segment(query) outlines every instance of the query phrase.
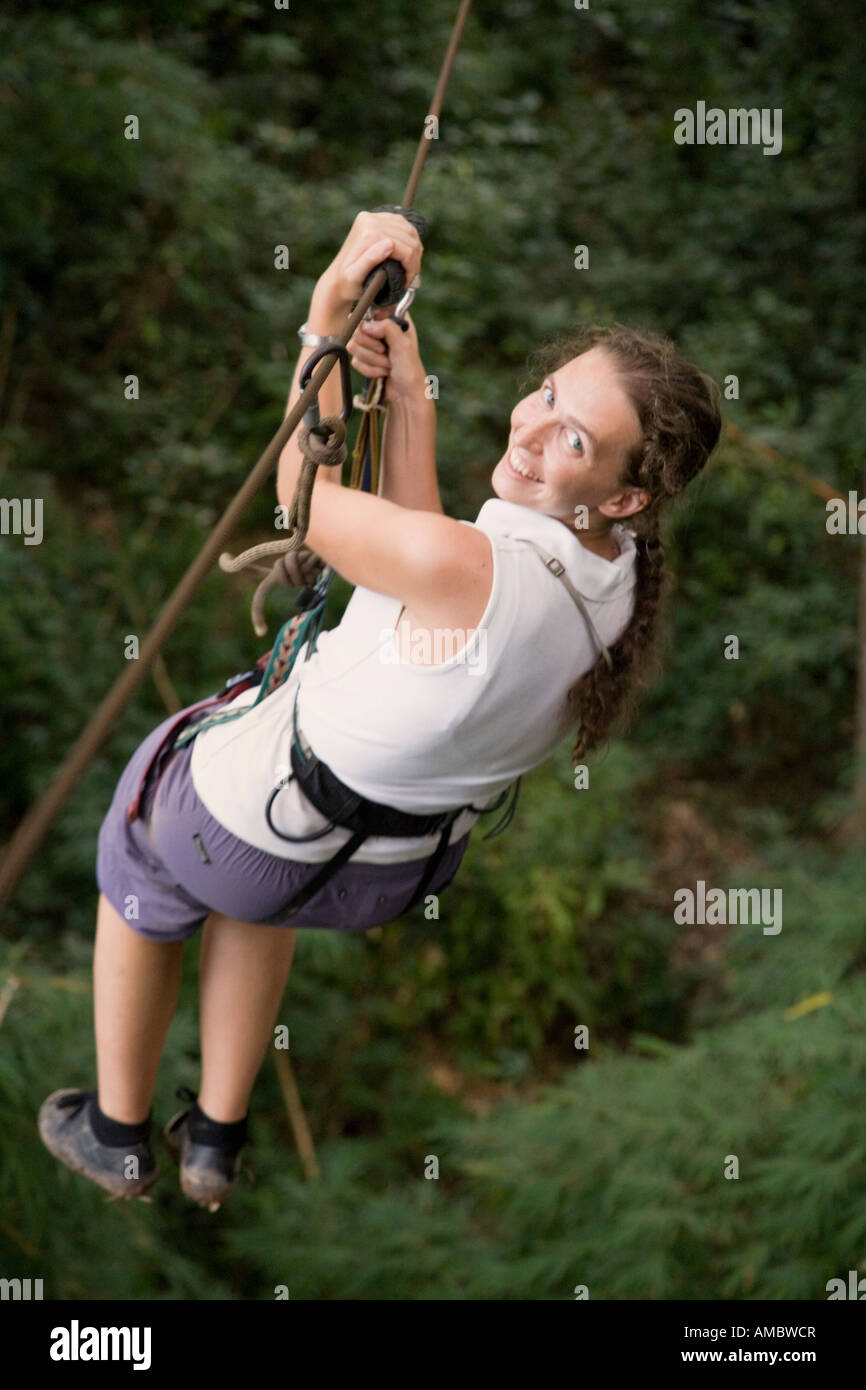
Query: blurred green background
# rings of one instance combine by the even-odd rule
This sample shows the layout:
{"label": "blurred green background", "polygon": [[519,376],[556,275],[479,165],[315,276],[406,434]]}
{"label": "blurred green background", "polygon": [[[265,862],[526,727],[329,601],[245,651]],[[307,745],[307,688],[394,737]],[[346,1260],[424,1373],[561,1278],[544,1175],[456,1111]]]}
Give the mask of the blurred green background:
{"label": "blurred green background", "polygon": [[[148,679],[60,818],[5,917],[0,952],[0,1275],[43,1278],[46,1299],[271,1299],[278,1284],[307,1299],[571,1299],[578,1284],[600,1299],[824,1299],[826,1280],[866,1268],[866,971],[863,840],[854,823],[859,537],[828,536],[821,482],[843,493],[863,486],[866,149],[861,6],[617,0],[580,12],[564,0],[474,4],[416,204],[431,220],[416,319],[426,370],[439,376],[438,457],[445,510],[475,519],[536,345],[584,320],[620,321],[666,331],[720,383],[735,373],[740,397],[724,403],[731,434],[668,527],[669,557],[676,579],[666,627],[664,669],[631,729],[591,760],[591,791],[573,790],[569,742],[524,781],[517,817],[499,839],[474,842],[435,922],[419,911],[355,939],[302,931],[281,1013],[322,1176],[305,1178],[270,1061],[256,1083],[247,1173],[231,1203],[215,1217],[185,1203],[170,1165],[150,1204],[113,1204],[41,1149],[34,1115],[50,1089],[95,1083],[90,988],[97,830],[126,757],[166,710]],[[0,536],[0,836],[8,838],[121,668],[124,634],[143,632],[280,421],[311,290],[361,208],[400,200],[457,6],[455,0],[269,5],[204,0],[128,5],[81,2],[72,15],[25,3],[0,14],[0,496],[44,498],[44,543]],[[248,627],[248,589],[214,572],[165,649],[165,674],[185,704],[210,692],[263,651]],[[674,144],[674,110],[706,105],[783,109],[784,151]],[[675,925],[672,894],[702,878],[711,886],[782,888],[784,928]],[[160,1124],[177,1108],[175,1085],[197,1085],[196,943],[154,1101]],[[234,548],[269,533],[275,497],[269,488],[251,509]],[[328,623],[337,622],[350,590],[338,580]],[[290,246],[291,271],[273,269],[278,243]],[[126,374],[140,376],[140,400],[123,399]],[[140,140],[122,138],[127,114],[140,118]],[[740,636],[740,660],[722,658],[729,633]],[[575,245],[589,245],[590,269],[574,269]],[[440,1180],[424,1179],[426,1155],[439,1157]],[[724,1178],[726,1155],[739,1157],[739,1179]],[[272,629],[292,598],[271,599]],[[577,1025],[589,1027],[589,1050],[574,1048]]]}

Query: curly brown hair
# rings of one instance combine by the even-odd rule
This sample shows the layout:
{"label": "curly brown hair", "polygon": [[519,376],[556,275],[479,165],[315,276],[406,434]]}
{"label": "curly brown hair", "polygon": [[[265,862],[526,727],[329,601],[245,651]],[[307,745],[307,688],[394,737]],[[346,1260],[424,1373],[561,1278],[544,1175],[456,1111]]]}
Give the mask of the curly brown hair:
{"label": "curly brown hair", "polygon": [[635,601],[630,622],[616,643],[610,649],[611,667],[600,659],[567,692],[567,709],[581,728],[571,757],[575,768],[589,751],[607,739],[614,720],[628,718],[634,711],[636,693],[657,675],[656,642],[659,608],[666,586],[667,574],[659,531],[661,509],[701,471],[719,440],[721,429],[721,394],[714,380],[680,354],[672,341],[653,331],[630,328],[617,323],[609,326],[589,325],[566,337],[543,344],[530,355],[529,363],[535,383],[593,347],[602,347],[614,360],[622,385],[637,414],[642,432],[641,440],[625,458],[619,481],[621,486],[639,488],[651,494],[647,506],[626,520],[637,541]]}

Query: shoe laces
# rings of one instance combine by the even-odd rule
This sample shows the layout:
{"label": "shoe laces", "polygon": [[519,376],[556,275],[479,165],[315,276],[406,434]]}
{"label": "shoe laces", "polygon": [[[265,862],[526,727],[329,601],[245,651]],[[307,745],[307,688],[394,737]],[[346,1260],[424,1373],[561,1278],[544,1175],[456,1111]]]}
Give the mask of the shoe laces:
{"label": "shoe laces", "polygon": [[96,1102],[98,1094],[98,1090],[76,1090],[56,1102],[57,1109],[69,1109],[73,1112],[69,1118],[74,1119],[80,1114],[82,1109],[91,1102]]}
{"label": "shoe laces", "polygon": [[[219,1129],[225,1128],[216,1122],[210,1121],[199,1113],[199,1117],[192,1116],[192,1112],[188,1111],[176,1118],[174,1130],[178,1130],[185,1120],[189,1131],[191,1115],[195,1120],[199,1130],[195,1142],[208,1144],[214,1142],[211,1136],[214,1125]],[[193,1091],[188,1087],[181,1085],[176,1088],[175,1093],[176,1097],[193,1105],[197,1105],[198,1093]],[[246,1124],[238,1141],[238,1146],[235,1155],[247,1142],[248,1136]],[[244,1118],[244,1122],[249,1121],[248,1113]]]}

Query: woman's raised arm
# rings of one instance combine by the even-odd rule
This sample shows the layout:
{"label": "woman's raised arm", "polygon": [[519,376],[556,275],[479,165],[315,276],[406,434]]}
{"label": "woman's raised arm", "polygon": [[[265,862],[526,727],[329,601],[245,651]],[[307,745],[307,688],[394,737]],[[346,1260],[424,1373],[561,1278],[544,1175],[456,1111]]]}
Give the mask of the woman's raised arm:
{"label": "woman's raised arm", "polygon": [[[363,283],[370,271],[389,256],[401,261],[408,284],[412,282],[420,269],[423,247],[416,229],[400,214],[363,212],[358,214],[342,247],[315,286],[306,320],[310,332],[319,335],[334,335],[342,331],[352,307],[363,291]],[[281,452],[278,468],[277,489],[281,497],[293,497],[302,462],[296,431]],[[334,366],[318,394],[320,415],[338,414],[342,403],[339,367]],[[303,347],[296,366],[286,408],[286,414],[300,393],[299,384],[301,368],[316,349]],[[314,496],[320,485],[340,484],[337,470],[322,468],[317,471]]]}

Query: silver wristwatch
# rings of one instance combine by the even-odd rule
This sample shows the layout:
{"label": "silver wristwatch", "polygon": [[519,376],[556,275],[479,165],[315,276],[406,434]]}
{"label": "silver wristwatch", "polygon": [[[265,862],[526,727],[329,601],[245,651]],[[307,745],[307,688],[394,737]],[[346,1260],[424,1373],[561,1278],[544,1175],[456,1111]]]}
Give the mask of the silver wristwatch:
{"label": "silver wristwatch", "polygon": [[306,321],[298,330],[298,335],[303,346],[312,346],[317,347],[329,341],[329,335],[320,335],[308,332]]}

